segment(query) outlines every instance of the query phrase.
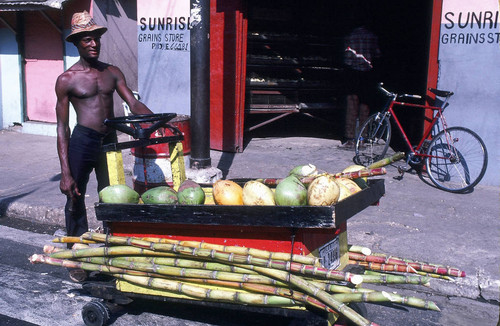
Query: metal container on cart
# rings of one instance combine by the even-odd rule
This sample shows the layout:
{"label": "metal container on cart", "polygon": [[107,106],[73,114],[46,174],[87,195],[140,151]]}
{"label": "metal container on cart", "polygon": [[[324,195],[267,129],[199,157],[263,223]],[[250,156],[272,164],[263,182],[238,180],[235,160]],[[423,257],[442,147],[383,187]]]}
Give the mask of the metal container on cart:
{"label": "metal container on cart", "polygon": [[[113,204],[95,203],[96,218],[103,223],[111,235],[142,237],[153,237],[197,241],[232,246],[242,246],[277,252],[283,252],[320,257],[324,268],[343,269],[348,263],[347,244],[347,220],[370,205],[376,204],[385,193],[384,179],[369,180],[369,187],[332,206],[323,207],[307,206],[228,206],[206,205],[162,205],[140,204]],[[110,290],[121,298],[117,302],[126,302],[122,296],[129,297],[143,296],[168,301],[191,303],[200,303],[200,301],[181,295],[142,288],[122,280],[116,280],[116,288]],[[290,316],[302,313],[317,318],[319,314],[310,312],[305,309],[279,308],[259,308],[260,312]],[[252,311],[253,307],[222,303],[202,302],[217,307],[228,307]],[[86,286],[93,295],[109,300],[109,294],[102,295],[103,291],[96,291],[91,283]],[[246,180],[233,180],[243,185]],[[323,314],[320,319],[327,321],[328,317]]]}

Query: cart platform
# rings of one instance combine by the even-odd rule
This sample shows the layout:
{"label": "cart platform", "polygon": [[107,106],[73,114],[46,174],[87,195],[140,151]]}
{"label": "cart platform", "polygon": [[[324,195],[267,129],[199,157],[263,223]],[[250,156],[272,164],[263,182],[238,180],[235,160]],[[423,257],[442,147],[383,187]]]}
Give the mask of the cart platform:
{"label": "cart platform", "polygon": [[325,228],[327,229],[338,228],[351,217],[369,206],[378,202],[385,192],[384,180],[380,179],[369,180],[369,187],[356,194],[349,197],[333,206],[255,206],[227,205],[223,206],[213,205],[200,205],[130,204],[115,204],[95,203],[96,220],[110,223],[125,222],[155,223],[201,225],[230,226],[277,227],[315,229]]}

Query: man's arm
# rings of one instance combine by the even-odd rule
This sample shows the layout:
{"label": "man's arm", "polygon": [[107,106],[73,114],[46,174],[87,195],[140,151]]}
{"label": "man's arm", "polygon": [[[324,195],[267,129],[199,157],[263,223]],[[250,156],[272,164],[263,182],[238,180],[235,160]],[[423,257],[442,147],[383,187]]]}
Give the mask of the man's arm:
{"label": "man's arm", "polygon": [[70,171],[68,154],[70,134],[69,121],[69,98],[67,88],[67,82],[65,76],[60,76],[57,81],[55,90],[57,98],[56,106],[57,126],[57,148],[61,170],[61,175],[60,188],[61,192],[75,200],[76,200],[76,196],[80,195],[79,191]]}
{"label": "man's arm", "polygon": [[116,79],[116,88],[117,92],[120,96],[128,105],[130,109],[133,114],[152,114],[153,112],[144,104],[136,99],[133,93],[130,89],[127,84],[124,76],[120,69],[112,65],[110,68],[114,75]]}

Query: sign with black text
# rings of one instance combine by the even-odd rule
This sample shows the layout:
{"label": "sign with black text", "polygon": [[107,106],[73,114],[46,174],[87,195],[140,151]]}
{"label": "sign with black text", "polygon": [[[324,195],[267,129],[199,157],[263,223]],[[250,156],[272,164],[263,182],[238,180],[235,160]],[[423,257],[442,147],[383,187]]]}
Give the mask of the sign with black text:
{"label": "sign with black text", "polygon": [[190,21],[190,1],[166,0],[137,0],[137,7],[138,75],[139,92],[142,100],[153,112],[158,113],[172,112],[180,114],[190,115],[190,35],[189,31]]}

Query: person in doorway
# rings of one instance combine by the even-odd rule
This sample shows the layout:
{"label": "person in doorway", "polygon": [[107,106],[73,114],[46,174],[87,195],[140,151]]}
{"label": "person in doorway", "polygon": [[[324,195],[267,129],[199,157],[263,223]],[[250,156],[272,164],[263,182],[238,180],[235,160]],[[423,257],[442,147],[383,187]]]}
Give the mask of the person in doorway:
{"label": "person in doorway", "polygon": [[379,48],[378,37],[364,25],[356,27],[346,38],[345,43],[345,58],[344,62],[347,70],[348,90],[346,101],[346,107],[344,136],[343,143],[339,147],[349,150],[354,148],[357,129],[368,117],[370,112],[370,107],[373,103],[376,81],[373,70],[374,66],[373,61],[381,56],[381,52]]}
{"label": "person in doorway", "polygon": [[[113,105],[113,94],[115,90],[128,105],[133,114],[152,114],[151,110],[135,98],[133,93],[128,87],[124,76],[120,69],[112,65],[104,63],[98,60],[101,46],[100,37],[107,31],[106,27],[98,26],[91,17],[87,11],[73,14],[71,25],[71,32],[65,40],[72,43],[76,46],[80,56],[80,60],[57,78],[55,89],[57,100],[56,104],[57,128],[57,148],[61,170],[60,191],[67,196],[65,212],[66,235],[71,236],[79,236],[88,231],[88,225],[85,202],[86,189],[91,172],[95,169],[98,185],[98,191],[109,185],[109,180],[105,154],[101,150],[102,145],[118,141],[116,132],[104,124],[104,120],[114,116]],[[70,102],[76,111],[77,123],[70,136],[69,117],[69,110]],[[82,281],[86,279],[86,273],[82,270],[70,270],[70,278],[74,281]]]}

